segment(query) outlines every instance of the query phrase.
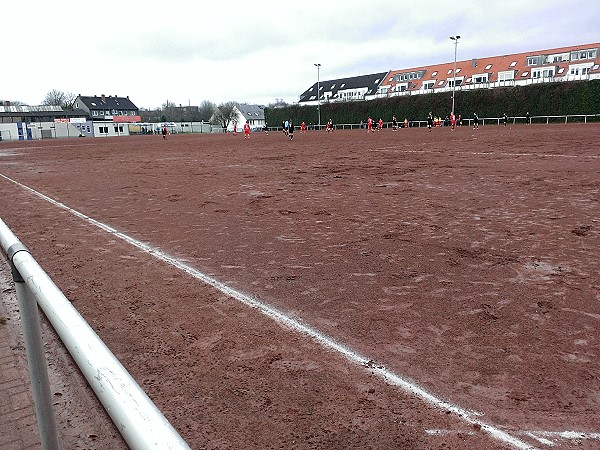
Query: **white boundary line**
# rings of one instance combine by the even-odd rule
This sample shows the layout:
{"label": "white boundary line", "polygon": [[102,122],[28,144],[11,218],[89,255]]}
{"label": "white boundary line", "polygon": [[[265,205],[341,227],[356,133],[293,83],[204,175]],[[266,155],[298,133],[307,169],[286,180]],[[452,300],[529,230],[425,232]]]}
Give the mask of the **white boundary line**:
{"label": "white boundary line", "polygon": [[[538,431],[531,430],[529,431],[519,431],[514,433],[517,434],[527,436],[538,441],[547,446],[556,446],[556,441],[565,440],[569,441],[588,440],[596,440],[600,441],[600,433],[571,431]],[[474,435],[475,431],[470,430],[465,432],[465,431],[445,429],[426,429],[425,433],[432,436],[440,436],[460,434]],[[552,438],[553,440],[547,439]]]}
{"label": "white boundary line", "polygon": [[287,315],[276,308],[252,296],[243,293],[230,287],[214,278],[171,256],[157,248],[133,238],[68,206],[0,173],[1,177],[28,191],[38,197],[60,208],[145,252],[170,265],[187,273],[214,288],[248,306],[256,309],[273,320],[309,337],[326,349],[335,351],[345,357],[349,362],[360,365],[387,382],[420,399],[426,403],[443,411],[453,413],[465,422],[472,425],[477,425],[492,438],[518,449],[531,450],[536,449],[532,445],[502,430],[497,426],[481,421],[477,417],[483,414],[463,408],[438,397],[401,375],[395,373],[376,363],[371,359],[356,352],[317,330]]}

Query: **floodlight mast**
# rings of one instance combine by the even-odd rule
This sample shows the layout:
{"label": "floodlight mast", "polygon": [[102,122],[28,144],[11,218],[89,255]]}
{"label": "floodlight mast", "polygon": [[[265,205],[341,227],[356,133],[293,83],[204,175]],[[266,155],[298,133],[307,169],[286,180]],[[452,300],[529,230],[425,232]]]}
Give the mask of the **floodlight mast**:
{"label": "floodlight mast", "polygon": [[457,36],[451,36],[450,38],[454,43],[455,48],[454,55],[454,64],[453,77],[452,98],[452,109],[451,111],[453,115],[455,111],[455,98],[456,76],[456,70],[457,54],[457,50],[458,40],[462,37],[459,35],[455,35]]}
{"label": "floodlight mast", "polygon": [[318,63],[313,64],[317,67],[317,74],[318,72],[317,79],[317,90],[318,110],[318,130],[320,130],[321,123],[320,102],[320,69],[321,65],[322,64]]}

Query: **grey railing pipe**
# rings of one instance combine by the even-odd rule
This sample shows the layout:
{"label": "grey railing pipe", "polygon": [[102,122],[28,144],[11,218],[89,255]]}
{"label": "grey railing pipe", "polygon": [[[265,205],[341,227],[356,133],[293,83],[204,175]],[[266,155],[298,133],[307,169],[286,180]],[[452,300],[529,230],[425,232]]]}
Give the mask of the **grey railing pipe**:
{"label": "grey railing pipe", "polygon": [[[34,259],[28,251],[13,251],[12,263],[65,346],[130,448],[135,450],[158,449],[190,449],[186,443],[141,388]],[[21,243],[4,222],[0,218],[0,243],[5,255],[11,247],[18,248]]]}
{"label": "grey railing pipe", "polygon": [[34,405],[42,449],[47,450],[60,450],[60,444],[57,431],[47,367],[42,338],[38,309],[35,297],[16,268],[13,263],[14,256],[20,252],[28,252],[27,248],[20,243],[16,243],[6,249],[7,258],[10,264],[18,302],[29,370],[29,377],[31,382]]}

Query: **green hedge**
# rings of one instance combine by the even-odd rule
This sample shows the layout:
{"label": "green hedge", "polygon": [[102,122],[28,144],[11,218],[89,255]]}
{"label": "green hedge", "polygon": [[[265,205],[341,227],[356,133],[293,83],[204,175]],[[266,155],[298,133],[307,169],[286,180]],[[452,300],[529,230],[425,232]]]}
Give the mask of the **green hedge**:
{"label": "green hedge", "polygon": [[[455,105],[456,113],[470,119],[475,111],[481,117],[500,117],[504,112],[510,116],[523,116],[528,112],[533,116],[592,114],[600,114],[600,80],[550,83],[504,88],[484,89],[455,92]],[[321,124],[325,124],[330,118],[337,124],[357,124],[371,116],[375,121],[381,118],[388,123],[394,114],[401,122],[405,118],[424,121],[430,111],[436,116],[445,116],[450,113],[452,102],[452,92],[394,97],[369,101],[338,103],[321,103]],[[317,105],[305,106],[291,105],[283,108],[265,108],[265,118],[270,127],[280,126],[283,121],[290,119],[299,124],[303,121],[307,124],[316,124],[318,120]]]}

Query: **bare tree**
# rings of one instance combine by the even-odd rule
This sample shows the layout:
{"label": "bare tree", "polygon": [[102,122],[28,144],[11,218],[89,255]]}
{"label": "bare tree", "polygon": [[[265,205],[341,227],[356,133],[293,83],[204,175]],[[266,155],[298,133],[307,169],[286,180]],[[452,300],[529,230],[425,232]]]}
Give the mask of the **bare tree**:
{"label": "bare tree", "polygon": [[77,95],[76,95],[72,93],[65,93],[65,100],[63,105],[61,105],[67,109],[73,109]]}
{"label": "bare tree", "polygon": [[175,103],[168,100],[162,106],[163,116],[161,117],[164,117],[163,121],[172,121],[176,120],[175,116],[177,115],[176,112],[176,105]]}
{"label": "bare tree", "polygon": [[0,105],[7,106],[24,106],[27,104],[23,102],[18,100],[9,100],[11,101],[5,100],[0,100]]}
{"label": "bare tree", "polygon": [[72,109],[74,102],[77,97],[71,93],[66,93],[62,91],[54,89],[48,92],[42,102],[42,105],[53,106],[60,106],[66,109]]}
{"label": "bare tree", "polygon": [[283,99],[279,98],[275,98],[275,102],[269,104],[268,106],[271,108],[277,108],[289,106]]}
{"label": "bare tree", "polygon": [[231,121],[235,118],[234,107],[237,106],[236,102],[230,101],[225,103],[220,104],[215,110],[213,117],[216,123],[220,124],[225,130]]}
{"label": "bare tree", "polygon": [[204,100],[198,108],[199,110],[199,120],[209,122],[213,116],[217,107],[215,103],[207,100]]}

